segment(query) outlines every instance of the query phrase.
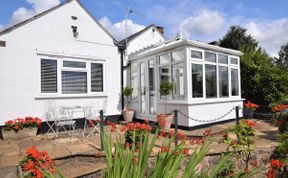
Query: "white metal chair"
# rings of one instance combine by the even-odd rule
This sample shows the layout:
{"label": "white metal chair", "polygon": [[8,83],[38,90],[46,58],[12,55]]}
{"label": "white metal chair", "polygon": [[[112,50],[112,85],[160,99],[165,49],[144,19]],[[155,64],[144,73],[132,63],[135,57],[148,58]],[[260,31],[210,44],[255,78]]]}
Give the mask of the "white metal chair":
{"label": "white metal chair", "polygon": [[48,135],[51,131],[55,136],[56,132],[55,127],[56,115],[57,117],[56,111],[57,113],[56,108],[56,102],[52,100],[51,100],[44,102],[44,108],[45,112],[43,117],[42,117],[46,122],[49,128],[47,132]]}
{"label": "white metal chair", "polygon": [[[88,105],[91,106],[87,111],[88,111],[86,116],[85,117],[85,122],[83,136],[83,138],[86,131],[87,126],[92,127],[92,129],[87,136],[87,138],[92,135],[96,133],[97,131],[100,135],[100,121],[101,123],[100,114],[99,114],[102,109],[105,114],[106,110],[107,100],[106,98],[103,102],[91,103]],[[105,116],[103,119],[104,119],[103,121],[105,120]]]}
{"label": "white metal chair", "polygon": [[73,119],[73,108],[69,107],[65,107],[61,106],[63,107],[57,107],[56,110],[56,119],[55,123],[56,133],[56,138],[58,137],[60,133],[69,133],[67,134],[72,136],[71,137],[75,134],[74,133],[76,127],[76,123]]}

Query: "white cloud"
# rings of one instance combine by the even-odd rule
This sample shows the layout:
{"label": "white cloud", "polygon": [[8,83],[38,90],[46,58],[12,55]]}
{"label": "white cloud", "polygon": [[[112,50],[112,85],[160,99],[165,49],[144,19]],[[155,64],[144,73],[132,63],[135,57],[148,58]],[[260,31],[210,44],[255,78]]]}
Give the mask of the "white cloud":
{"label": "white cloud", "polygon": [[[104,16],[106,17],[102,17],[99,21],[107,30],[111,32],[114,37],[118,40],[124,39],[126,36],[126,20],[121,21],[114,24],[110,21],[108,17]],[[138,24],[133,22],[132,20],[128,19],[127,22],[127,36],[129,36],[145,28],[145,26],[143,25]]]}
{"label": "white cloud", "polygon": [[26,2],[33,6],[29,9],[22,7],[21,7],[14,11],[10,20],[9,24],[4,26],[10,26],[25,20],[48,9],[57,5],[62,2],[59,1],[61,0],[26,0]]}
{"label": "white cloud", "polygon": [[271,56],[278,56],[278,52],[281,46],[282,45],[287,43],[288,41],[287,30],[288,32],[288,18],[284,18],[286,19],[267,20],[249,21],[251,22],[245,24],[244,26],[247,30],[247,32],[253,36],[253,37],[259,41],[260,46],[264,48]]}
{"label": "white cloud", "polygon": [[199,14],[195,16],[191,16],[187,18],[182,22],[180,26],[180,30],[183,32],[184,36],[188,38],[193,37],[201,37],[206,36],[213,35],[218,32],[223,28],[225,23],[225,19],[223,15],[216,11],[212,11],[204,10]]}

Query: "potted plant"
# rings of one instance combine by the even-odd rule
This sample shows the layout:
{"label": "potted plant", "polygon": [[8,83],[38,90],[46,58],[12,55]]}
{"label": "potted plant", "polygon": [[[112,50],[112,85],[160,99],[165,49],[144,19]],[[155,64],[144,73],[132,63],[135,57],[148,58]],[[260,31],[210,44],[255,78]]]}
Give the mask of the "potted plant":
{"label": "potted plant", "polygon": [[126,97],[126,103],[127,101],[126,108],[125,107],[123,111],[122,114],[123,112],[123,116],[125,120],[125,121],[130,122],[132,122],[134,115],[134,110],[132,109],[128,109],[129,102],[129,98],[132,94],[133,92],[133,88],[127,86],[122,90],[122,94]]}
{"label": "potted plant", "polygon": [[166,108],[166,103],[168,95],[172,92],[174,87],[173,83],[171,83],[167,81],[164,81],[160,83],[159,92],[160,92],[160,96],[164,96],[165,103],[164,104],[164,113],[160,114],[157,114],[157,120],[160,127],[162,131],[169,131],[170,128],[172,123],[173,117],[173,116],[171,113],[167,113]]}
{"label": "potted plant", "polygon": [[248,101],[244,103],[245,110],[244,111],[245,117],[250,118],[250,119],[253,118],[253,114],[255,110],[259,107],[258,105],[249,101]]}
{"label": "potted plant", "polygon": [[4,140],[13,139],[20,139],[28,137],[36,136],[38,128],[41,127],[42,123],[42,120],[37,117],[33,118],[34,117],[25,117],[25,119],[21,118],[19,118],[12,120],[7,121],[2,129],[2,137]]}

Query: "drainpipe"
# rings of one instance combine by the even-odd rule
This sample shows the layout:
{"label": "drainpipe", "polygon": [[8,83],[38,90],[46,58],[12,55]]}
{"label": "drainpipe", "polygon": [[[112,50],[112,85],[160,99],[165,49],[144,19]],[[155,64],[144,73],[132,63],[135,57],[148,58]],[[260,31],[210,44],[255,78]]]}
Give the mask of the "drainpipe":
{"label": "drainpipe", "polygon": [[126,45],[122,45],[118,44],[118,48],[121,54],[121,60],[120,58],[121,63],[120,66],[121,64],[120,68],[121,72],[120,77],[121,75],[121,109],[124,110],[124,96],[122,92],[122,91],[124,87],[124,74],[123,76],[124,69],[124,65],[123,67],[124,61],[124,53],[126,49]]}

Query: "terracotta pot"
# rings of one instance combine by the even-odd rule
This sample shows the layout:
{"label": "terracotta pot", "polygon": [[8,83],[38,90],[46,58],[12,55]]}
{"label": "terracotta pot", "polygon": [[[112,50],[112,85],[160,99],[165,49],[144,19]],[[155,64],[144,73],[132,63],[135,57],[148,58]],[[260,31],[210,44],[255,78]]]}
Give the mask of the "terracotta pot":
{"label": "terracotta pot", "polygon": [[134,121],[133,120],[134,114],[134,110],[130,109],[127,109],[123,110],[122,114],[123,112],[123,116],[125,120],[125,121],[130,122]]}
{"label": "terracotta pot", "polygon": [[171,114],[158,114],[157,116],[157,120],[160,127],[162,131],[169,131],[173,120],[173,115]]}
{"label": "terracotta pot", "polygon": [[7,131],[3,129],[2,130],[2,136],[4,140],[19,139],[21,139],[29,137],[33,137],[37,135],[37,130],[39,129],[34,127],[32,128],[24,128],[20,130],[17,132],[16,132],[13,130]]}

